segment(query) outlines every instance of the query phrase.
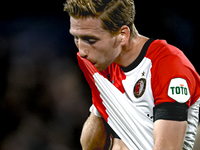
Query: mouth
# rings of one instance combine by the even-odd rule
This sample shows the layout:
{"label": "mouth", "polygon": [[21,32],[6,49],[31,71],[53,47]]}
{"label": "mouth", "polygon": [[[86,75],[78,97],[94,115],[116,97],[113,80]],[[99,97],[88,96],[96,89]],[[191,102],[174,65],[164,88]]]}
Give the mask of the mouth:
{"label": "mouth", "polygon": [[88,59],[87,60],[89,61],[94,65],[97,63],[92,61]]}
{"label": "mouth", "polygon": [[94,66],[96,63],[96,62],[91,61],[89,60]]}

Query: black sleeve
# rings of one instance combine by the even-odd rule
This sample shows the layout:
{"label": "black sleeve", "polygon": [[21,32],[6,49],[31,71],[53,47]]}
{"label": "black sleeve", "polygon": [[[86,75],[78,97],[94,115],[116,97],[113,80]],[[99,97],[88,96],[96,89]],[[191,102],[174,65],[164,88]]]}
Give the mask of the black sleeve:
{"label": "black sleeve", "polygon": [[165,103],[164,103],[157,105],[153,108],[153,121],[155,122],[157,120],[161,119],[166,120],[183,121],[187,121],[188,107],[189,106],[185,103],[179,103],[177,102],[173,103],[167,102]]}

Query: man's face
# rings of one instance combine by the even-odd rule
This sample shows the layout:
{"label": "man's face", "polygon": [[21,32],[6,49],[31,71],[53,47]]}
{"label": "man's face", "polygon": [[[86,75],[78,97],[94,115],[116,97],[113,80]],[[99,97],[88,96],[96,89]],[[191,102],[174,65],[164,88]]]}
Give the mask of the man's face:
{"label": "man's face", "polygon": [[120,41],[117,35],[113,36],[106,30],[105,31],[102,27],[102,23],[100,18],[94,18],[90,17],[86,18],[76,18],[70,17],[70,21],[71,25],[70,32],[74,37],[75,43],[77,47],[79,50],[81,57],[83,57],[91,61],[98,70],[101,71],[105,70],[119,55],[121,51]]}

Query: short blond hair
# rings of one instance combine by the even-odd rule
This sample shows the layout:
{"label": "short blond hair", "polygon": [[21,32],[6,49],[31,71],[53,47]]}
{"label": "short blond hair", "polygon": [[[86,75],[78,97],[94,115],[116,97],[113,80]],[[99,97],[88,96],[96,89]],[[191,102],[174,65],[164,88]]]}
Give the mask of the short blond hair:
{"label": "short blond hair", "polygon": [[102,25],[103,29],[107,30],[112,34],[118,32],[120,28],[124,25],[126,25],[130,28],[130,32],[132,36],[136,36],[138,32],[137,31],[134,25],[135,9],[134,1],[132,0],[66,0],[66,2],[64,5],[64,11],[67,11],[69,15],[76,18],[93,17],[97,17],[101,18],[102,22]]}

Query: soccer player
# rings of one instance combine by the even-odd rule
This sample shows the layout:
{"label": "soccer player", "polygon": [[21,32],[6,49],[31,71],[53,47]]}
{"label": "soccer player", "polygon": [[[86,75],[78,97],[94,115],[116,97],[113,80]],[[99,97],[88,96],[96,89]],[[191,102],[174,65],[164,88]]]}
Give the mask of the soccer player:
{"label": "soccer player", "polygon": [[[134,24],[135,9],[133,0],[66,0],[64,10],[68,12],[70,16],[70,25],[71,23],[70,33],[74,36],[75,44],[79,50],[80,56],[88,60],[112,82],[114,86],[118,88],[135,106],[154,122],[152,138],[154,139],[154,145],[153,150],[182,150],[180,149],[192,150],[195,138],[198,122],[200,87],[200,78],[193,66],[183,53],[177,48],[169,44],[164,40],[157,40],[146,37],[139,34]],[[110,128],[93,104],[90,115],[84,124],[81,136],[81,145],[84,150],[106,149],[119,150],[125,150],[129,149],[115,132]]]}

